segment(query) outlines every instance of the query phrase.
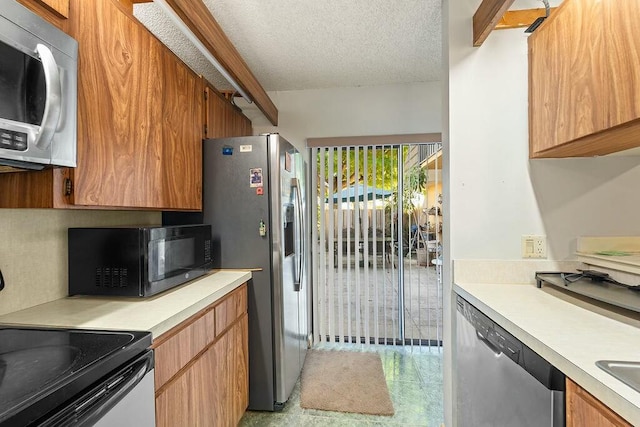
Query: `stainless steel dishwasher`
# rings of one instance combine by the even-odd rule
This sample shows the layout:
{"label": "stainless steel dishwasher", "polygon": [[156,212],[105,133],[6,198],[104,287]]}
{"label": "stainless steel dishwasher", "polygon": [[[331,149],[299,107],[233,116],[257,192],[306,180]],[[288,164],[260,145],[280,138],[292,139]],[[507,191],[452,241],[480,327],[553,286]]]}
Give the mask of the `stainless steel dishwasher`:
{"label": "stainless steel dishwasher", "polygon": [[456,407],[457,423],[459,427],[473,426],[510,427],[565,426],[565,375],[461,297],[457,295],[456,336]]}

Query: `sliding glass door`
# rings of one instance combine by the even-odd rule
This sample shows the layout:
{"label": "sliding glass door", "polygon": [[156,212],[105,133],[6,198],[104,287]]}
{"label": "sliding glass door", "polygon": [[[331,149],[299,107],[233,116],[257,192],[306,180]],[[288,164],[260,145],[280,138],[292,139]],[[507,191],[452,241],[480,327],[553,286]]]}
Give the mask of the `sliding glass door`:
{"label": "sliding glass door", "polygon": [[315,341],[397,344],[441,345],[442,335],[442,298],[438,259],[441,246],[441,184],[437,160],[440,144],[312,148],[312,179],[317,201],[312,213],[313,281],[313,327]]}

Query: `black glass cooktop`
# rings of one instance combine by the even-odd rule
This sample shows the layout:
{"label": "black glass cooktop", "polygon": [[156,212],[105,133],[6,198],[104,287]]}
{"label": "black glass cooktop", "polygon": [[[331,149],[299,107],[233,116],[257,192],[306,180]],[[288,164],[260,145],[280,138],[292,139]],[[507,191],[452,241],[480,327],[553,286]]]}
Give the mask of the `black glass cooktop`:
{"label": "black glass cooktop", "polygon": [[30,425],[108,373],[143,351],[151,345],[151,334],[147,332],[118,332],[83,330],[18,328],[0,326],[0,426]]}

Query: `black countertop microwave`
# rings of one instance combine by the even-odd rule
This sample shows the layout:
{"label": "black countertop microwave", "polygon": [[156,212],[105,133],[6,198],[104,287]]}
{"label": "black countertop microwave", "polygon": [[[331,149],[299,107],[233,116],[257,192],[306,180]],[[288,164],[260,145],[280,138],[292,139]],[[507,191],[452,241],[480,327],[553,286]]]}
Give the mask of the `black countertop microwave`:
{"label": "black countertop microwave", "polygon": [[147,297],[154,295],[203,275],[212,269],[211,234],[211,225],[198,224],[179,226],[145,226],[97,228],[69,228],[68,233],[69,285],[69,295],[93,295]]}
{"label": "black countertop microwave", "polygon": [[77,133],[77,92],[78,42],[45,20],[14,1],[2,1],[0,9],[0,172],[9,172],[30,169],[38,170],[50,165],[76,167]]}

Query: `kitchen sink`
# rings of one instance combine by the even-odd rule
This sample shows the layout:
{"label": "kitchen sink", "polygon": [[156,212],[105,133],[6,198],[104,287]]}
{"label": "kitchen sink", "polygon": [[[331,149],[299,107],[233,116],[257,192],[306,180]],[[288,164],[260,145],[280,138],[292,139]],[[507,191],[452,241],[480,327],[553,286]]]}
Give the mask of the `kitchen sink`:
{"label": "kitchen sink", "polygon": [[597,366],[637,391],[640,392],[640,362],[619,361],[607,360],[600,360],[595,362]]}

